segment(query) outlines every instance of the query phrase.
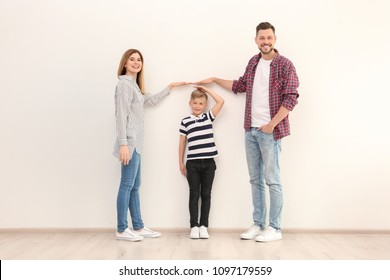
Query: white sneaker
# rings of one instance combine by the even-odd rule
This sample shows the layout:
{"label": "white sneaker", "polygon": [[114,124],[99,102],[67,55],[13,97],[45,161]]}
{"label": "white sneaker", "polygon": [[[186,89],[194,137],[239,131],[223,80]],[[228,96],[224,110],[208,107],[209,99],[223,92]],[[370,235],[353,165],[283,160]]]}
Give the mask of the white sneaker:
{"label": "white sneaker", "polygon": [[204,239],[209,239],[209,235],[207,229],[207,227],[203,226],[202,225],[199,229],[199,238]]}
{"label": "white sneaker", "polygon": [[241,234],[241,239],[249,240],[254,239],[254,238],[262,233],[262,231],[260,227],[256,225],[252,225],[252,227],[250,228],[245,232]]}
{"label": "white sneaker", "polygon": [[191,228],[190,237],[192,239],[199,239],[200,235],[200,232],[199,227],[196,226]]}
{"label": "white sneaker", "polygon": [[119,240],[135,241],[139,241],[143,240],[143,237],[139,235],[135,232],[128,228],[123,232],[116,232],[116,239]]}
{"label": "white sneaker", "polygon": [[272,241],[281,240],[282,238],[282,234],[280,230],[276,230],[276,229],[270,226],[254,239],[258,242],[268,242]]}
{"label": "white sneaker", "polygon": [[154,231],[146,227],[144,227],[144,228],[140,230],[136,230],[135,232],[139,235],[145,238],[156,238],[161,236],[161,233],[159,232]]}

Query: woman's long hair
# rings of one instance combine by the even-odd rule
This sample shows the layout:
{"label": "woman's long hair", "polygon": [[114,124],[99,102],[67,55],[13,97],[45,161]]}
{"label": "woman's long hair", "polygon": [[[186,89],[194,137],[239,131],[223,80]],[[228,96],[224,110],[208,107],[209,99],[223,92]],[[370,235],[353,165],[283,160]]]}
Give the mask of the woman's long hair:
{"label": "woman's long hair", "polygon": [[141,71],[137,74],[137,78],[136,81],[140,89],[142,94],[144,94],[144,89],[145,91],[144,84],[144,61],[143,56],[139,50],[135,49],[129,49],[123,54],[118,68],[118,77],[121,75],[125,75],[126,73],[126,68],[125,66],[128,60],[133,53],[138,53],[140,56],[142,62],[142,66]]}

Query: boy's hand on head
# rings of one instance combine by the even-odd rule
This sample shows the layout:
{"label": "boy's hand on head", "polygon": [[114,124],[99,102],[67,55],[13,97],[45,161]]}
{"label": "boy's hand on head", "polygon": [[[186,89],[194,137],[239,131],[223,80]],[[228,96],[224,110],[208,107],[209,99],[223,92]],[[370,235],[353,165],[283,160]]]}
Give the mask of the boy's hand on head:
{"label": "boy's hand on head", "polygon": [[196,89],[200,90],[204,92],[208,92],[209,91],[208,88],[207,88],[204,86],[194,84],[193,87],[198,88]]}

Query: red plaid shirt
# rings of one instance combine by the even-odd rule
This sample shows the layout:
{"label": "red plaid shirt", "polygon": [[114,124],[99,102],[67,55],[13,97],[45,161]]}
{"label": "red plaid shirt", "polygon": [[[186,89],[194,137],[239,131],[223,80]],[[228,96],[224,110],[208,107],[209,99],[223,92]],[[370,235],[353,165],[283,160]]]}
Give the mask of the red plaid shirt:
{"label": "red plaid shirt", "polygon": [[[273,118],[277,113],[281,105],[291,111],[298,102],[297,99],[299,95],[297,90],[299,83],[295,68],[291,61],[280,55],[275,48],[276,55],[270,65],[269,101],[271,118]],[[252,100],[253,84],[257,66],[261,56],[261,52],[251,58],[246,68],[244,75],[237,80],[233,81],[232,91],[236,94],[246,92],[246,98],[244,124],[244,129],[249,132],[251,125],[251,114]],[[288,115],[274,128],[274,139],[277,140],[282,138],[290,134],[290,129]]]}

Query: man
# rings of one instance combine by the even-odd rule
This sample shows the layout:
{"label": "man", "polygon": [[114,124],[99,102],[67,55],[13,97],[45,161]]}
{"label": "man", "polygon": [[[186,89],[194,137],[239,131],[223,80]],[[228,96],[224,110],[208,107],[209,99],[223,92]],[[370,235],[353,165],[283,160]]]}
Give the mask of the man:
{"label": "man", "polygon": [[[257,26],[255,41],[261,52],[251,58],[246,68],[244,75],[237,80],[226,80],[214,77],[200,81],[199,84],[215,83],[235,93],[246,93],[245,116],[244,121],[246,154],[252,192],[254,225],[241,235],[242,239],[254,239],[260,242],[274,241],[282,239],[281,226],[281,217],[283,202],[283,190],[280,179],[279,157],[281,150],[281,139],[290,134],[288,115],[293,109],[297,103],[299,82],[295,68],[290,60],[280,55],[274,47],[276,40],[275,29],[269,22],[262,22]],[[266,224],[267,212],[265,182],[269,188],[270,198],[269,225]]]}

